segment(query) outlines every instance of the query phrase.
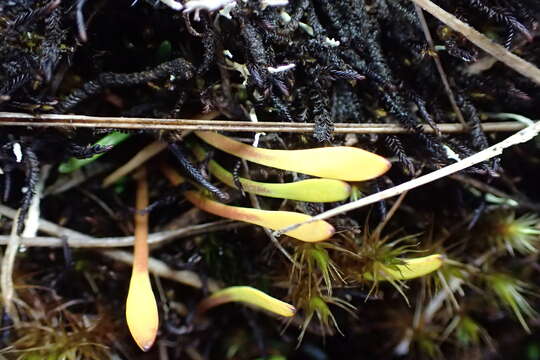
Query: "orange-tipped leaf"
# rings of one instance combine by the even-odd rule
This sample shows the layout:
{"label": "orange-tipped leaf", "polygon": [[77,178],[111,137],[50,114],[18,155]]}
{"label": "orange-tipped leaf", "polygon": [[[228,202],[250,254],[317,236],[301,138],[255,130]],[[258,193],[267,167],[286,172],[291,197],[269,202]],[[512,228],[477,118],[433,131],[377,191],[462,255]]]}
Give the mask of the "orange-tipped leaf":
{"label": "orange-tipped leaf", "polygon": [[[272,211],[232,206],[223,204],[210,199],[195,191],[187,191],[185,194],[186,198],[197,207],[212,214],[227,218],[250,223],[265,227],[274,230],[282,229],[288,226],[310,220],[311,216],[300,213],[285,211]],[[324,221],[321,220],[303,225],[284,234],[305,242],[316,242],[325,240],[329,238],[334,234],[335,230],[332,225]]]}

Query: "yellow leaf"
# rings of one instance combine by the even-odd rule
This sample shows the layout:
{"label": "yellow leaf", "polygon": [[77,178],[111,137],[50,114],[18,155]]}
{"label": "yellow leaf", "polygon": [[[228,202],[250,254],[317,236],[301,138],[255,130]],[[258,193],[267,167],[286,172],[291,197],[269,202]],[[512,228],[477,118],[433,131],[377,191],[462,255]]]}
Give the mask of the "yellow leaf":
{"label": "yellow leaf", "polygon": [[[340,180],[332,179],[310,179],[287,183],[267,183],[254,181],[240,177],[239,180],[244,191],[263,196],[309,202],[333,202],[345,200],[350,196],[351,188],[349,184]],[[233,175],[214,160],[209,160],[208,165],[209,172],[222,182],[230,187],[237,188]],[[200,162],[206,157],[206,153],[200,146],[196,146],[193,150]]]}
{"label": "yellow leaf", "polygon": [[277,150],[257,148],[239,142],[215,132],[197,131],[196,135],[209,144],[225,152],[255,163],[280,169],[302,173],[318,177],[348,181],[362,181],[375,178],[385,173],[391,166],[390,162],[383,157],[361,149],[352,147],[328,147],[299,150]]}
{"label": "yellow leaf", "polygon": [[126,316],[128,327],[137,345],[144,351],[148,351],[154,343],[157,333],[159,322],[157,304],[152,290],[148,272],[134,269],[131,277],[128,295],[126,303]]}
{"label": "yellow leaf", "polygon": [[439,254],[435,254],[424,257],[409,259],[403,259],[403,264],[387,266],[376,262],[374,267],[375,277],[373,274],[369,273],[364,274],[364,278],[368,280],[374,280],[375,278],[378,280],[407,280],[424,276],[440,268],[443,263],[443,256]]}
{"label": "yellow leaf", "polygon": [[[282,229],[288,226],[310,220],[311,216],[300,213],[285,211],[272,211],[232,206],[226,205],[212,200],[194,191],[187,191],[185,195],[187,199],[199,208],[212,214],[231,219],[247,222],[268,228],[274,230]],[[332,225],[324,221],[321,220],[303,225],[291,231],[284,233],[289,236],[307,242],[316,242],[325,240],[329,238],[334,234],[335,230]]]}
{"label": "yellow leaf", "polygon": [[268,311],[285,317],[290,317],[294,316],[296,309],[291,305],[272,297],[261,291],[252,287],[246,286],[234,286],[216,292],[201,302],[199,306],[199,311],[203,312],[209,309],[222,304],[232,302],[240,302],[248,304]]}

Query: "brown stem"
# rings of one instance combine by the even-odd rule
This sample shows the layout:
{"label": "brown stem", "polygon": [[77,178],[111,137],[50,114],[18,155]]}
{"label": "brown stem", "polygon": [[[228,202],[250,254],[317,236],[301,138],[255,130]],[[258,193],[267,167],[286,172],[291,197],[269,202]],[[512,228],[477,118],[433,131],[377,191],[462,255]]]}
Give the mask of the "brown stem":
{"label": "brown stem", "polygon": [[[306,123],[271,122],[257,122],[222,120],[170,119],[140,118],[97,117],[93,116],[45,114],[37,115],[18,113],[0,113],[0,126],[59,127],[75,127],[131,129],[162,130],[191,130],[214,131],[249,132],[274,132],[305,133],[314,132],[314,124]],[[411,133],[411,130],[406,128],[401,125],[392,123],[387,124],[371,123],[356,124],[352,123],[336,123],[334,133],[384,134],[404,134]],[[514,132],[522,129],[527,126],[517,121],[508,121],[506,122],[487,122],[480,125],[485,132]],[[468,131],[467,127],[454,123],[437,124],[438,130],[442,133],[463,133]],[[436,132],[429,125],[425,124],[420,127],[424,133],[432,133]]]}
{"label": "brown stem", "polygon": [[148,247],[148,214],[143,212],[148,206],[149,201],[148,190],[147,175],[146,168],[143,166],[135,175],[137,182],[136,209],[135,218],[135,235],[134,254],[133,271],[147,271],[148,265],[149,248]]}

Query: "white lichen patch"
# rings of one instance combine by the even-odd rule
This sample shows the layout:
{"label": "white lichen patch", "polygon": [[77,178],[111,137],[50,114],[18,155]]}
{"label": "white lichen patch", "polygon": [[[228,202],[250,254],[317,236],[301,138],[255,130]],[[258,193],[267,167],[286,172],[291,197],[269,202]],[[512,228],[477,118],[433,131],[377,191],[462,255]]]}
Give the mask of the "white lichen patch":
{"label": "white lichen patch", "polygon": [[13,153],[15,157],[17,163],[19,163],[21,162],[23,157],[21,145],[17,142],[13,144]]}
{"label": "white lichen patch", "polygon": [[283,72],[288,71],[294,68],[295,68],[296,65],[294,63],[290,63],[290,64],[283,65],[276,67],[269,67],[267,68],[269,72],[273,74]]}
{"label": "white lichen patch", "polygon": [[192,0],[185,3],[184,13],[189,13],[194,12],[194,21],[200,21],[200,16],[199,14],[201,10],[205,10],[210,12],[218,10],[230,4],[236,2],[233,0]]}
{"label": "white lichen patch", "polygon": [[261,0],[260,3],[263,10],[267,7],[270,6],[285,6],[289,4],[288,0]]}
{"label": "white lichen patch", "polygon": [[173,9],[178,11],[183,9],[183,5],[180,3],[176,1],[172,0],[160,0],[162,3],[168,6]]}
{"label": "white lichen patch", "polygon": [[325,44],[326,44],[332,47],[336,47],[340,45],[340,41],[334,40],[336,39],[326,37],[325,40]]}

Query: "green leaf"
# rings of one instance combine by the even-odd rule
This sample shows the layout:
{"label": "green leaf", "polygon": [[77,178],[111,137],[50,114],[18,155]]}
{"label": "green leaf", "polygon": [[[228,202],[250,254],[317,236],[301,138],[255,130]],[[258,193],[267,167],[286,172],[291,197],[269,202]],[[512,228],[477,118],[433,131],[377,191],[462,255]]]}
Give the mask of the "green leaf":
{"label": "green leaf", "polygon": [[[66,161],[60,165],[58,169],[60,173],[69,173],[74,171],[92,162],[101,157],[105,153],[101,153],[88,158],[83,159],[71,158]],[[109,146],[114,146],[124,141],[132,135],[120,132],[112,132],[101,139],[94,145]]]}

